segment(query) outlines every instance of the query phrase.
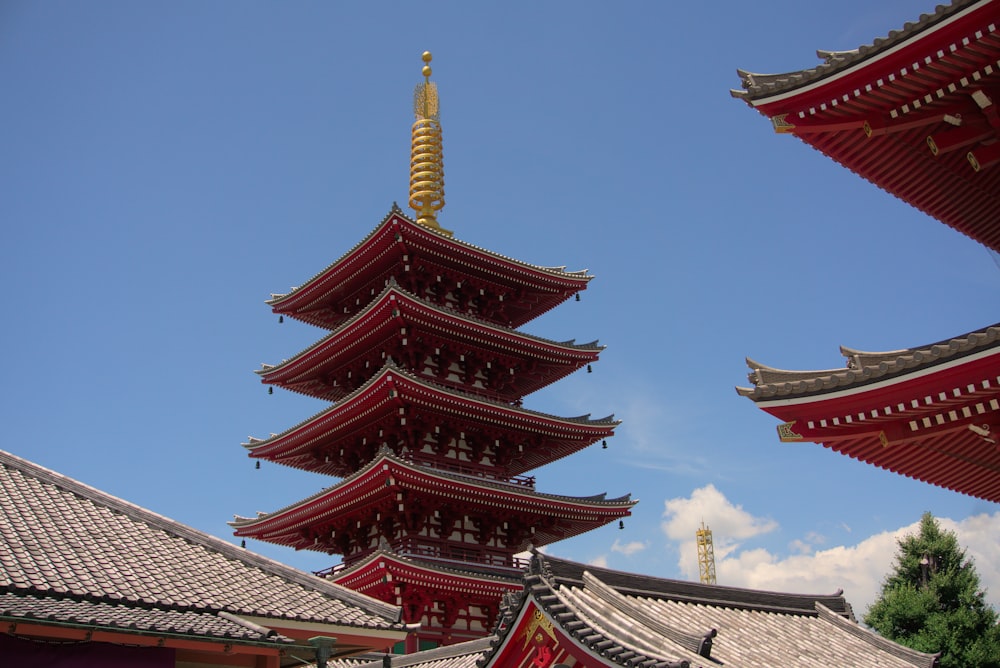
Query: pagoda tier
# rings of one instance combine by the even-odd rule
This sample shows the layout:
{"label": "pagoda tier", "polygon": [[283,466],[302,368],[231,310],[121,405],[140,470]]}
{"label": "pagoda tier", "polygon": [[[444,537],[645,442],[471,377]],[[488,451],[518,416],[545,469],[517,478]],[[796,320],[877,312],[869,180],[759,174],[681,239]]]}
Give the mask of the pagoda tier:
{"label": "pagoda tier", "polygon": [[996,251],[1000,251],[1000,59],[1000,4],[994,0],[955,0],[884,38],[848,52],[818,52],[826,61],[815,68],[785,74],[765,75],[739,71],[744,89],[731,92],[770,119],[777,132],[793,134],[847,168],[922,211]]}
{"label": "pagoda tier", "polygon": [[491,573],[473,571],[468,564],[458,563],[444,565],[402,556],[384,546],[353,566],[336,568],[318,574],[340,585],[402,608],[402,622],[419,624],[423,619],[432,622],[424,639],[441,644],[451,644],[481,637],[489,633],[496,624],[500,602],[504,594],[521,591],[524,564],[518,559],[516,569],[494,569]]}
{"label": "pagoda tier", "polygon": [[1000,323],[975,332],[931,345],[881,353],[868,353],[842,348],[848,368],[820,371],[782,371],[748,360],[754,388],[737,388],[739,393],[753,400],[761,408],[784,422],[777,428],[781,442],[815,442],[851,457],[903,475],[1000,504]]}
{"label": "pagoda tier", "polygon": [[389,362],[351,396],[283,433],[264,440],[252,440],[244,445],[252,457],[339,477],[349,476],[371,461],[382,446],[413,460],[461,473],[505,481],[582,449],[598,440],[610,437],[619,423],[613,416],[593,421],[589,417],[563,418],[530,411],[508,403],[497,402],[436,384],[402,370]]}
{"label": "pagoda tier", "polygon": [[284,295],[275,295],[268,302],[276,314],[286,315],[327,329],[333,329],[364,309],[385,287],[390,277],[411,294],[490,322],[511,327],[518,327],[554,307],[585,288],[592,277],[584,271],[568,272],[563,269],[535,266],[496,254],[442,234],[411,220],[395,207],[380,225],[345,255],[301,286]]}
{"label": "pagoda tier", "polygon": [[258,371],[262,382],[330,401],[339,400],[362,385],[391,358],[402,366],[439,383],[512,403],[596,360],[603,347],[593,343],[578,345],[571,341],[561,343],[530,336],[508,328],[475,319],[449,307],[437,306],[404,291],[390,277],[384,290],[361,311],[322,340],[290,359]]}
{"label": "pagoda tier", "polygon": [[532,484],[507,484],[435,469],[402,459],[384,447],[375,459],[355,475],[330,488],[276,512],[252,518],[237,518],[231,523],[236,535],[291,547],[343,554],[348,565],[374,552],[384,541],[397,553],[433,561],[458,562],[503,568],[514,566],[514,555],[532,545],[539,547],[589,531],[630,514],[634,502],[627,496],[607,500],[603,494],[589,497],[574,497],[536,493]]}

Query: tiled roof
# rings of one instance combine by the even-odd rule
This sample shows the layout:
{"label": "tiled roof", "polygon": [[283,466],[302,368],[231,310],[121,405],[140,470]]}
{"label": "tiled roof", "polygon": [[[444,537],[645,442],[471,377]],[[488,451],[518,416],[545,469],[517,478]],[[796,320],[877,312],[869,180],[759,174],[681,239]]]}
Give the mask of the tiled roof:
{"label": "tiled roof", "polygon": [[853,388],[884,380],[901,377],[948,362],[1000,348],[1000,322],[976,331],[932,344],[901,350],[881,352],[864,352],[844,347],[840,348],[847,361],[844,368],[839,369],[804,371],[790,371],[772,368],[747,358],[747,363],[751,370],[748,377],[754,388],[737,387],[737,392],[756,401],[812,395]]}
{"label": "tiled roof", "polygon": [[338,625],[375,630],[400,630],[399,609],[250,552],[0,450],[0,593],[0,614],[69,622],[83,620],[168,633],[181,629],[190,635],[223,636],[249,633],[233,615]]}
{"label": "tiled roof", "polygon": [[[593,278],[586,269],[567,271],[565,267],[546,267],[521,261],[452,237],[441,235],[430,228],[422,225],[417,229],[440,235],[444,241],[464,248],[473,250],[499,260],[520,266],[528,270],[542,272],[559,276],[565,276],[577,279],[583,278],[589,280]],[[300,286],[292,287],[289,293],[281,294],[273,294],[266,303],[274,305],[279,303],[299,290],[322,277],[333,268],[348,258],[379,232],[384,225],[393,217],[397,217],[405,221],[413,227],[419,224],[408,216],[394,202],[391,209],[374,229],[353,247],[332,263]]]}
{"label": "tiled roof", "polygon": [[815,67],[793,72],[777,74],[760,74],[737,69],[742,85],[742,90],[731,90],[731,95],[737,98],[754,100],[795,90],[859,64],[868,59],[873,58],[906,41],[929,27],[937,24],[969,6],[976,4],[983,0],[955,0],[950,4],[937,5],[933,13],[921,15],[916,22],[908,22],[899,30],[893,30],[885,38],[877,38],[870,44],[846,51],[834,51],[818,50],[817,54],[824,62]]}
{"label": "tiled roof", "polygon": [[54,622],[63,625],[74,625],[112,629],[128,633],[149,633],[207,637],[255,642],[272,641],[292,641],[271,630],[241,623],[238,617],[208,610],[176,609],[142,604],[102,601],[48,594],[40,595],[0,591],[0,622]]}
{"label": "tiled roof", "polygon": [[[491,636],[466,642],[436,648],[407,655],[390,655],[391,668],[475,668],[477,662],[490,647],[495,638]],[[329,668],[383,668],[384,655],[366,654],[328,663]]]}
{"label": "tiled roof", "polygon": [[815,606],[817,602],[845,617],[854,620],[853,612],[840,591],[824,595],[818,595],[774,592],[668,579],[595,567],[544,555],[543,560],[546,571],[556,583],[582,587],[586,572],[619,592],[629,595],[646,596],[727,608],[735,608],[770,613],[795,614],[815,614]]}
{"label": "tiled roof", "polygon": [[537,554],[523,594],[506,608],[497,640],[478,665],[491,667],[519,610],[531,599],[560,629],[562,633],[601,657],[602,665],[691,668],[711,666],[828,667],[836,666],[913,668],[937,666],[937,656],[915,652],[862,629],[851,617],[849,607],[840,595],[812,597],[679,582],[589,567]]}

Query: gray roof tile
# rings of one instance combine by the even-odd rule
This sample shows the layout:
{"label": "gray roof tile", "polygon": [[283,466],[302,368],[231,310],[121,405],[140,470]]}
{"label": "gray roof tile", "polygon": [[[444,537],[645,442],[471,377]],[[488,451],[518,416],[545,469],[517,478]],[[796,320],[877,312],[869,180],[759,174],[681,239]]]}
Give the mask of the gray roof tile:
{"label": "gray roof tile", "polygon": [[932,14],[922,14],[916,22],[907,22],[901,30],[893,30],[885,37],[876,39],[870,44],[843,51],[817,50],[817,56],[824,61],[815,67],[793,72],[774,74],[761,74],[737,69],[743,89],[729,91],[733,97],[749,100],[755,100],[780,94],[806,86],[880,55],[917,35],[930,27],[938,24],[961,11],[985,0],[955,0],[949,4],[938,5]]}
{"label": "gray roof tile", "polygon": [[[73,606],[92,605],[95,612],[132,610],[134,623],[162,629],[166,613],[189,614],[200,623],[192,625],[210,634],[233,625],[232,621],[220,621],[218,612],[374,629],[399,630],[399,609],[240,548],[0,450],[0,591],[6,591],[5,605],[11,610],[41,611],[57,615]],[[12,608],[11,594],[25,599]]]}
{"label": "gray roof tile", "polygon": [[570,636],[602,657],[604,665],[773,667],[817,668],[839,666],[894,668],[936,667],[937,655],[920,653],[898,645],[858,626],[841,594],[814,596],[768,592],[677,581],[590,567],[536,553],[523,595],[508,600],[493,648],[485,652],[478,665],[487,667],[513,625],[509,623],[530,597]]}
{"label": "gray roof tile", "polygon": [[754,387],[736,387],[738,393],[755,401],[815,395],[857,387],[887,379],[902,377],[937,365],[956,361],[964,357],[1000,348],[1000,322],[988,327],[942,341],[913,348],[880,352],[865,352],[841,346],[846,362],[844,368],[823,370],[801,371],[781,370],[747,359],[748,366],[751,370],[748,378]]}

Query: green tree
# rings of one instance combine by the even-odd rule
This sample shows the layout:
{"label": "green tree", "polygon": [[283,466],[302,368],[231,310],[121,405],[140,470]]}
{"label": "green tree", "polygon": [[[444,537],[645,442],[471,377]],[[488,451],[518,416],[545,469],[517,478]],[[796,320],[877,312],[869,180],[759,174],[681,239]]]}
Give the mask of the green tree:
{"label": "green tree", "polygon": [[895,570],[886,577],[879,597],[867,611],[863,621],[884,637],[919,651],[931,653],[941,652],[940,667],[945,668],[1000,668],[1000,628],[997,624],[997,613],[985,603],[985,594],[972,561],[959,546],[955,532],[942,530],[934,517],[928,512],[922,516],[917,535],[909,534],[898,541]]}

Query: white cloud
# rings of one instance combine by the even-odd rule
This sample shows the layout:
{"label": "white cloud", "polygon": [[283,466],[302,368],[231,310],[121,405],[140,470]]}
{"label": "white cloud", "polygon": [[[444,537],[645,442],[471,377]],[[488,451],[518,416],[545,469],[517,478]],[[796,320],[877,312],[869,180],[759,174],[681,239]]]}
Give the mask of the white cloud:
{"label": "white cloud", "polygon": [[607,557],[603,554],[588,561],[588,565],[600,568],[607,568]]}
{"label": "white cloud", "polygon": [[679,563],[682,573],[690,579],[698,579],[698,561],[695,534],[704,518],[711,518],[710,528],[714,535],[725,537],[713,543],[716,563],[738,549],[743,540],[774,531],[778,525],[771,519],[754,517],[740,506],[733,504],[711,484],[694,490],[689,498],[666,499],[661,529],[671,540],[679,542],[680,559]]}
{"label": "white cloud", "polygon": [[611,551],[620,553],[626,556],[630,556],[647,548],[649,543],[644,542],[634,541],[623,544],[617,539],[616,539],[611,547]]}
{"label": "white cloud", "polygon": [[[763,548],[740,549],[745,540],[774,530],[778,526],[773,520],[755,517],[730,501],[712,485],[694,490],[690,498],[667,499],[662,527],[667,536],[679,545],[679,567],[687,578],[698,579],[695,531],[701,517],[711,517],[713,534],[729,536],[724,545],[715,544],[716,572],[719,584],[764,590],[816,594],[829,594],[842,589],[859,619],[879,593],[883,579],[894,567],[898,541],[903,535],[917,532],[919,522],[870,536],[853,545],[834,546],[818,549],[825,541],[820,534],[812,533],[790,541],[790,555],[780,555]],[[992,514],[981,514],[957,521],[947,518],[937,518],[942,528],[956,533],[959,543],[973,560],[990,604],[1000,610],[1000,543],[995,539],[1000,533],[1000,511]]]}

